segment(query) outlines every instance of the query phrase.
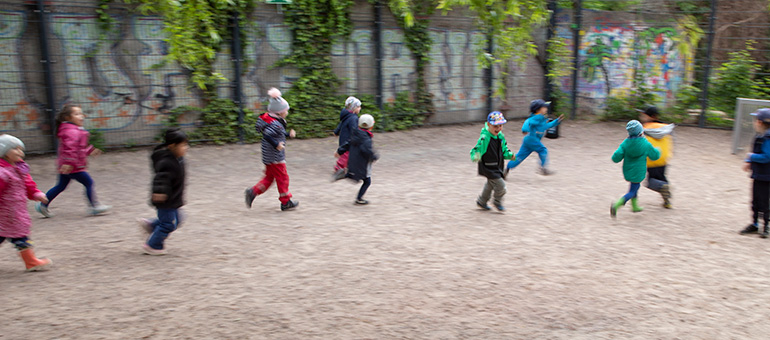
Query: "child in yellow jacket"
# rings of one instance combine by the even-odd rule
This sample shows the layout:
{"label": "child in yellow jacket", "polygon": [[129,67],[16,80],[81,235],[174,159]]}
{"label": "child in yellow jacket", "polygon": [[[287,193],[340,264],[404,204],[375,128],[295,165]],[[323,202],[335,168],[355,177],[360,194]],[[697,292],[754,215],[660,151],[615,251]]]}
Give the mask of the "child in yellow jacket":
{"label": "child in yellow jacket", "polygon": [[643,111],[639,110],[639,121],[643,124],[645,137],[652,145],[660,150],[661,156],[658,160],[647,159],[647,187],[652,190],[660,193],[664,201],[663,206],[668,209],[672,209],[671,196],[672,198],[670,185],[665,173],[667,163],[672,155],[673,147],[673,139],[672,135],[675,124],[666,124],[659,120],[659,111],[655,106],[651,106]]}

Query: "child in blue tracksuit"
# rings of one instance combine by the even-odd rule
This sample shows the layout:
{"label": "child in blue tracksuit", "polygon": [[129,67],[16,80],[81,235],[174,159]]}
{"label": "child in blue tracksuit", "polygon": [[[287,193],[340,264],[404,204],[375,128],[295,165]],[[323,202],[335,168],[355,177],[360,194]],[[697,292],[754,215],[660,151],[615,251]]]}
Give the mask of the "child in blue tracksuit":
{"label": "child in blue tracksuit", "polygon": [[546,102],[541,99],[537,99],[532,101],[530,105],[530,116],[524,123],[522,127],[522,133],[525,135],[523,139],[522,144],[514,159],[508,163],[505,172],[506,177],[509,171],[517,166],[533,152],[537,152],[540,158],[541,164],[540,170],[543,175],[548,175],[552,173],[546,167],[548,159],[548,149],[542,144],[541,140],[547,130],[560,124],[564,117],[562,114],[558,119],[548,122],[546,118],[550,102]]}

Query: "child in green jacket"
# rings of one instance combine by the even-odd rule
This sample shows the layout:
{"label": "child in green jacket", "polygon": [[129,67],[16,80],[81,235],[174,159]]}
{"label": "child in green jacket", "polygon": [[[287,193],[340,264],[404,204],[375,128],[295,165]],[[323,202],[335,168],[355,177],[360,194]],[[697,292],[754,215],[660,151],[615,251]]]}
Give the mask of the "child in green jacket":
{"label": "child in green jacket", "polygon": [[506,192],[506,185],[503,176],[504,164],[504,160],[509,159],[515,159],[514,155],[508,147],[504,134],[502,133],[503,125],[507,122],[502,113],[495,111],[490,113],[476,145],[470,152],[472,161],[478,162],[478,174],[487,178],[486,182],[481,193],[476,202],[479,207],[485,210],[492,210],[487,204],[494,191],[494,206],[501,212],[505,210],[502,204],[502,199]]}
{"label": "child in green jacket", "polygon": [[653,160],[657,160],[661,155],[660,151],[651,144],[643,135],[644,130],[642,124],[636,120],[632,120],[627,123],[626,129],[629,135],[621,144],[612,156],[612,161],[617,163],[623,160],[623,170],[624,178],[630,182],[630,188],[628,192],[616,202],[612,203],[610,211],[611,217],[615,218],[618,209],[630,200],[632,204],[632,212],[639,212],[643,210],[637,203],[637,194],[640,187],[640,183],[645,179],[647,167],[647,158]]}

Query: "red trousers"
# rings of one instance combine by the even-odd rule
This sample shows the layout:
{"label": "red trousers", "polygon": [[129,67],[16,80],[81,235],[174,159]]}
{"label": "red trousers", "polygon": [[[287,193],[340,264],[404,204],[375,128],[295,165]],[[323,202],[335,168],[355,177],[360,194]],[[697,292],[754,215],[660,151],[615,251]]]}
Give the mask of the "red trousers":
{"label": "red trousers", "polygon": [[349,152],[345,152],[344,154],[340,155],[339,159],[338,157],[334,169],[336,171],[340,169],[344,169],[347,168],[348,161],[349,159]]}
{"label": "red trousers", "polygon": [[289,178],[285,163],[279,163],[275,164],[267,164],[265,168],[265,175],[262,180],[252,187],[254,195],[260,195],[267,191],[267,190],[275,180],[279,194],[279,199],[282,204],[287,204],[290,200],[292,196],[288,190],[289,186]]}

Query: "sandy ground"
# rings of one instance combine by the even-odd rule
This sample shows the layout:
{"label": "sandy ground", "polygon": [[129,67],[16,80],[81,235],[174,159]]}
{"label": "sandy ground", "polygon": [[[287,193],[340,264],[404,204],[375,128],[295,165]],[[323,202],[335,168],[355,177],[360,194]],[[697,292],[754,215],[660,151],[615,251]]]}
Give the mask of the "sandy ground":
{"label": "sandy ground", "polygon": [[[619,166],[609,157],[626,135],[623,124],[574,121],[562,125],[562,138],[545,141],[552,156],[553,177],[536,174],[538,162],[534,155],[513,172],[507,181],[506,213],[480,211],[473,203],[484,182],[467,156],[478,136],[480,124],[442,127],[374,135],[382,159],[375,166],[368,207],[352,205],[358,186],[349,182],[329,182],[336,139],[292,140],[287,145],[292,194],[301,202],[297,211],[281,212],[275,189],[256,199],[252,210],[245,209],[242,191],[257,181],[262,172],[258,145],[194,146],[188,154],[187,223],[167,240],[168,256],[141,255],[142,239],[134,220],[155,215],[147,202],[150,177],[148,150],[108,153],[92,160],[90,169],[101,202],[115,206],[110,214],[88,218],[81,185],[74,183],[50,206],[56,217],[42,220],[29,203],[37,254],[55,260],[51,272],[24,273],[22,263],[7,242],[0,249],[0,339],[766,339],[770,333],[770,241],[736,233],[749,222],[750,179],[740,169],[741,157],[730,154],[730,131],[678,127],[675,154],[668,173],[674,187],[674,210],[662,209],[660,196],[646,188],[640,191],[641,214],[624,207],[615,221],[609,217],[609,204],[628,190]],[[30,158],[34,178],[43,192],[55,184],[54,156]],[[519,149],[521,120],[505,125],[510,146]]]}

